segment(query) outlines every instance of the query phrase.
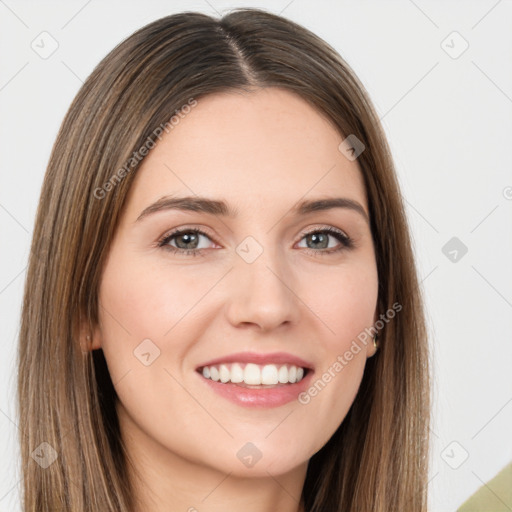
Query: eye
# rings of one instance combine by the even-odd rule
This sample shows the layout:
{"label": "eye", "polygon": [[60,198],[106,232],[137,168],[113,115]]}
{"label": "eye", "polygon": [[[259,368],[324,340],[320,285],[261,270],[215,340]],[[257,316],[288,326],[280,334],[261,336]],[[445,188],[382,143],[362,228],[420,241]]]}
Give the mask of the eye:
{"label": "eye", "polygon": [[[181,253],[185,255],[190,255],[194,256],[199,255],[203,255],[202,250],[206,247],[199,247],[201,237],[210,238],[206,233],[196,228],[193,229],[187,228],[185,229],[178,229],[167,235],[160,241],[158,242],[158,246],[175,253]],[[175,241],[177,246],[170,245],[170,241]]]}
{"label": "eye", "polygon": [[[314,255],[327,255],[339,252],[346,249],[350,249],[354,247],[353,240],[347,235],[341,231],[331,227],[313,230],[302,235],[301,241],[306,239],[306,244],[311,243],[313,248],[307,246],[306,251]],[[177,254],[197,256],[197,255],[204,256],[203,250],[208,247],[200,247],[202,237],[211,240],[210,236],[202,230],[195,228],[182,228],[177,229],[166,235],[158,242],[158,247],[165,249]],[[336,239],[339,243],[339,247],[335,247],[330,243],[330,239]]]}
{"label": "eye", "polygon": [[[341,231],[331,227],[319,229],[305,233],[303,236],[302,240],[306,240],[306,243],[311,242],[314,249],[313,252],[308,246],[308,252],[312,252],[315,255],[327,255],[339,252],[346,249],[350,249],[354,247],[353,240],[347,235]],[[338,240],[341,246],[337,247],[330,244],[329,238]],[[332,249],[330,250],[317,250],[315,249]]]}

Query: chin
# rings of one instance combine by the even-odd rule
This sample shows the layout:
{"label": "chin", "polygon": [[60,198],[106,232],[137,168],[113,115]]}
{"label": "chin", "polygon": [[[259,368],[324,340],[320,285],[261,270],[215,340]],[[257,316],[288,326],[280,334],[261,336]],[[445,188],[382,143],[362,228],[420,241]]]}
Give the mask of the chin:
{"label": "chin", "polygon": [[231,477],[238,478],[268,478],[269,474],[275,476],[283,475],[291,472],[308,463],[309,459],[302,460],[300,459],[285,459],[277,457],[271,457],[266,459],[262,458],[251,466],[247,466],[239,461],[226,461],[226,465],[222,467],[218,467],[218,463],[216,469],[224,473],[229,473]]}
{"label": "chin", "polygon": [[[277,446],[268,442],[249,441],[237,442],[235,449],[228,447],[222,451],[222,456],[215,461],[213,465],[218,470],[225,473],[231,473],[232,477],[248,478],[246,477],[261,478],[268,478],[269,473],[274,476],[285,474],[290,472],[308,463],[311,454],[305,452],[301,454],[300,450],[304,450],[304,443],[281,443]],[[231,452],[234,456],[228,456]]]}

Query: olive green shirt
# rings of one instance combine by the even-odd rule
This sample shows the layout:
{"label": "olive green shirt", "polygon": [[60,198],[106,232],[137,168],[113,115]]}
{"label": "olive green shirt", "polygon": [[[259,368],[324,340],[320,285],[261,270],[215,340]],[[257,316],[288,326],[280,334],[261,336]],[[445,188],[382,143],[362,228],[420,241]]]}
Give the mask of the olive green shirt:
{"label": "olive green shirt", "polygon": [[510,463],[491,480],[478,489],[472,496],[457,509],[457,512],[508,512],[512,511],[512,463]]}

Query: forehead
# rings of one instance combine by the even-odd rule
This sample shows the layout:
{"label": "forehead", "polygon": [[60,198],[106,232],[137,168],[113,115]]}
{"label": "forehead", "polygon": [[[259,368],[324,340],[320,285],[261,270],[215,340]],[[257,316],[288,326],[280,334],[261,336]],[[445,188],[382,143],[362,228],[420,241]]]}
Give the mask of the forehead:
{"label": "forehead", "polygon": [[179,116],[179,121],[150,151],[143,161],[132,186],[130,203],[139,208],[168,193],[208,196],[223,198],[243,213],[245,209],[254,210],[263,207],[287,207],[308,196],[328,196],[341,195],[359,200],[367,210],[364,183],[357,161],[349,161],[337,148],[344,138],[326,118],[299,96],[279,88],[266,88],[252,92],[236,91],[209,95],[197,100],[197,105]]}

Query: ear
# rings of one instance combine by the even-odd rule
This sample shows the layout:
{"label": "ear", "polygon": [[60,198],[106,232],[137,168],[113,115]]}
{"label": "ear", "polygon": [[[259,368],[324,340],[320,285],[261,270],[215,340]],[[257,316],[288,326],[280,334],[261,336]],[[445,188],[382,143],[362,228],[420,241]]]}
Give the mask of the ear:
{"label": "ear", "polygon": [[90,325],[84,323],[81,328],[80,333],[80,342],[81,348],[84,353],[90,351],[95,350],[101,348],[101,333],[99,328],[97,327],[91,330]]}
{"label": "ear", "polygon": [[[369,341],[366,346],[367,355],[367,359],[375,355],[378,349],[375,347],[373,341],[373,336]],[[373,325],[374,327],[376,323],[379,318],[377,310],[376,310],[373,321]]]}

